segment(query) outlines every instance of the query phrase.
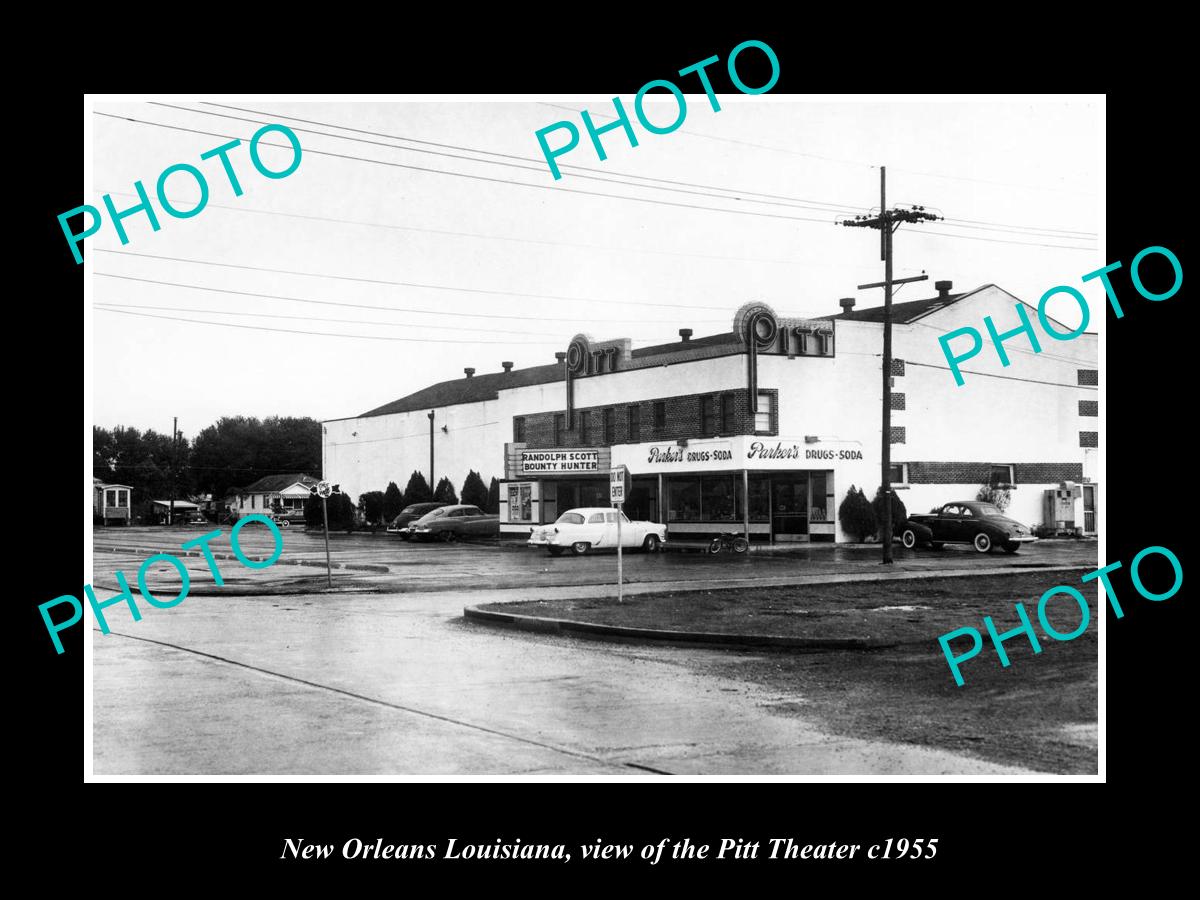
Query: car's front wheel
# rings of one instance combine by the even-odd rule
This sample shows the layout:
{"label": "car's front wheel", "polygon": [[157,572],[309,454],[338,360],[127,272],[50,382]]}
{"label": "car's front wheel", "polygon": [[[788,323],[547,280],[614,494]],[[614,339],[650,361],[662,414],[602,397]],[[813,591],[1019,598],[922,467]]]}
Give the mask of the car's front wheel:
{"label": "car's front wheel", "polygon": [[286,528],[290,526],[290,522],[287,520],[282,520],[276,523],[276,524],[283,528]]}
{"label": "car's front wheel", "polygon": [[911,529],[905,529],[902,534],[902,545],[907,549],[913,549],[917,543],[917,538],[915,532]]}
{"label": "car's front wheel", "polygon": [[442,541],[448,543],[455,543],[458,539],[457,533],[452,530],[448,529],[441,532],[439,536]]}
{"label": "car's front wheel", "polygon": [[992,547],[992,540],[986,533],[980,532],[974,538],[972,543],[976,551],[982,553],[987,553],[991,551]]}
{"label": "car's front wheel", "polygon": [[657,535],[653,534],[648,534],[645,539],[643,545],[643,549],[648,553],[656,553],[659,549],[661,541]]}
{"label": "car's front wheel", "polygon": [[591,546],[589,542],[576,542],[571,545],[571,550],[574,555],[583,555],[587,553]]}
{"label": "car's front wheel", "polygon": [[1007,542],[1002,545],[1004,551],[1010,554],[1015,554],[1019,551],[1021,546],[1019,542]]}

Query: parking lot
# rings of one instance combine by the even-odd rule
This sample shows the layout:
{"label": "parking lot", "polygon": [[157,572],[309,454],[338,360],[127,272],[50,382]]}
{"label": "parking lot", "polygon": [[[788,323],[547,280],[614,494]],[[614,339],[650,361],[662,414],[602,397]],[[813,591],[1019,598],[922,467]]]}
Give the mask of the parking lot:
{"label": "parking lot", "polygon": [[[404,542],[394,535],[331,533],[330,544],[335,584],[395,592],[540,587],[610,583],[616,579],[616,552],[594,552],[584,556],[554,556],[522,544],[473,543],[451,544]],[[711,556],[698,552],[624,553],[624,573],[627,584],[668,582],[729,583],[857,572],[882,573],[879,547],[849,547],[827,544],[800,544],[772,552]],[[966,545],[949,545],[941,550],[893,548],[896,562],[886,572],[940,571],[1097,564],[1095,541],[1042,541],[1013,556],[999,551],[981,555]],[[203,528],[130,527],[97,531],[94,542],[97,584],[111,581],[112,570],[134,571],[142,559],[154,552],[178,553],[180,545],[205,533]],[[322,534],[292,528],[283,530],[284,551],[278,563],[267,570],[252,571],[231,560],[217,560],[229,586],[301,583],[324,576],[325,549]],[[265,528],[253,524],[240,532],[238,541],[247,555],[264,558],[273,551],[272,537]],[[187,558],[195,590],[212,581],[203,557]],[[230,553],[229,526],[222,526],[222,537],[210,544],[215,554]],[[156,567],[153,583],[170,584],[175,571],[165,564]]]}

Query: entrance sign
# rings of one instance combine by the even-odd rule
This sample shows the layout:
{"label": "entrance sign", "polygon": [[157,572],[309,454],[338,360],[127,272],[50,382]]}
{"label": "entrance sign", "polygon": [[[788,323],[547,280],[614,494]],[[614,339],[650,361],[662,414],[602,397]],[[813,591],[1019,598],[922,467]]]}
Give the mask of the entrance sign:
{"label": "entrance sign", "polygon": [[628,497],[630,484],[630,477],[628,468],[622,464],[612,468],[610,475],[610,499],[616,508],[617,530],[618,589],[618,602],[623,603],[623,578],[622,523],[623,515],[622,506]]}

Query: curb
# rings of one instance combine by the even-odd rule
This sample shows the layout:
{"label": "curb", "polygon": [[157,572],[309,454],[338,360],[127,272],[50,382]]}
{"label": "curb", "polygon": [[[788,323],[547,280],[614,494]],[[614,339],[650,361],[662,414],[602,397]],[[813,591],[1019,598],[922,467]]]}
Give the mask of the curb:
{"label": "curb", "polygon": [[[96,549],[100,552],[122,552],[146,555],[166,554],[178,557],[204,557],[203,551],[197,550],[176,550],[121,546],[112,546]],[[380,564],[341,563],[332,565],[333,569],[370,572],[386,574],[390,572],[390,567]],[[318,561],[295,559],[281,559],[276,561],[275,565],[293,565],[325,568],[325,564]],[[213,559],[230,560],[238,560],[233,553],[212,552]],[[254,562],[263,562],[268,558],[264,556],[255,557],[247,554],[246,558]]]}
{"label": "curb", "polygon": [[476,621],[542,633],[572,633],[601,638],[633,638],[645,640],[708,644],[817,650],[870,650],[896,646],[892,643],[864,638],[801,638],[777,635],[740,635],[724,633],[695,632],[615,626],[569,620],[547,618],[485,610],[475,606],[464,607],[464,617]]}

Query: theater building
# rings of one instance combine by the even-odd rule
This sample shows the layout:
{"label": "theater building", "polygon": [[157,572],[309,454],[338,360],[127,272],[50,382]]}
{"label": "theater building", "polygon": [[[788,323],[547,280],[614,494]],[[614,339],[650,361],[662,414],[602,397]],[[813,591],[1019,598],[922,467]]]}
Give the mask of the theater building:
{"label": "theater building", "polygon": [[[841,313],[817,318],[788,317],[759,302],[738,308],[727,332],[696,338],[684,327],[677,342],[632,350],[628,339],[600,340],[579,333],[550,365],[478,375],[468,368],[465,377],[427,388],[358,417],[324,422],[324,472],[354,494],[405,483],[413,469],[428,474],[432,432],[435,479],[447,474],[458,487],[470,469],[500,478],[501,535],[516,539],[572,507],[608,505],[608,473],[615,464],[628,466],[632,479],[627,515],[667,523],[669,538],[704,537],[722,531],[746,532],[755,542],[850,541],[837,522],[837,509],[852,484],[872,497],[880,483],[882,308],[856,310],[845,300]],[[987,351],[963,365],[965,385],[956,385],[937,338],[964,325],[982,330],[982,317],[990,315],[1001,332],[1018,325],[1017,298],[992,284],[955,295],[949,282],[938,282],[936,297],[894,304],[891,452],[893,481],[910,511],[924,512],[944,502],[975,498],[984,484],[1009,488],[1009,514],[1026,523],[1094,533],[1098,478],[1097,343],[1093,333],[1062,343],[1043,340],[1043,352],[1035,354],[1025,335],[1008,339],[1009,367]]]}

